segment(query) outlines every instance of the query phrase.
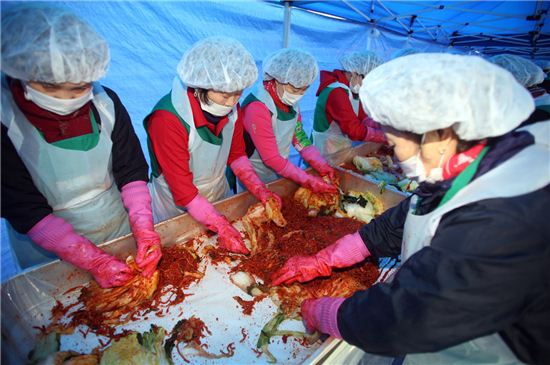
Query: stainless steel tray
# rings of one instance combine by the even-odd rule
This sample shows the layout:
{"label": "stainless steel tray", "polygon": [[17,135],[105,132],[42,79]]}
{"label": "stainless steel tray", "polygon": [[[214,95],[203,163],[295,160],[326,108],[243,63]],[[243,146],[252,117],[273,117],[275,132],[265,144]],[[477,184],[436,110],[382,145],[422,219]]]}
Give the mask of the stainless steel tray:
{"label": "stainless steel tray", "polygon": [[[50,312],[55,303],[55,297],[76,286],[90,282],[89,274],[64,262],[58,260],[24,272],[3,284],[1,290],[2,299],[1,304],[2,358],[7,360],[9,364],[25,363],[28,352],[34,347],[38,332],[36,328],[49,323]],[[189,214],[184,214],[160,223],[155,226],[165,247],[193,238],[205,230]],[[256,203],[256,199],[247,191],[215,203],[216,208],[230,220],[235,220],[243,216],[250,205]],[[341,183],[341,188],[345,191],[351,190],[368,191],[378,194],[379,190],[376,185],[346,170],[337,170]],[[127,235],[100,245],[104,250],[121,258],[125,258],[128,254],[135,254],[135,242],[132,235]],[[271,190],[282,196],[292,195],[299,185],[283,178],[267,185]],[[405,194],[387,191],[380,195],[386,209],[395,205],[405,198]],[[327,347],[330,342],[326,342],[322,348]]]}

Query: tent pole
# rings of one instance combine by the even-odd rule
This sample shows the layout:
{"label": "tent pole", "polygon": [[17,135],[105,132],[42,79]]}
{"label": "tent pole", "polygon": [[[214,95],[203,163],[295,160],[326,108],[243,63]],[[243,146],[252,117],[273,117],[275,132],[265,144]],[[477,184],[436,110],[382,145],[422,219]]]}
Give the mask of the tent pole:
{"label": "tent pole", "polygon": [[290,4],[291,0],[285,0],[284,3],[284,19],[283,40],[283,48],[288,48],[289,43],[289,39],[291,20],[291,11]]}

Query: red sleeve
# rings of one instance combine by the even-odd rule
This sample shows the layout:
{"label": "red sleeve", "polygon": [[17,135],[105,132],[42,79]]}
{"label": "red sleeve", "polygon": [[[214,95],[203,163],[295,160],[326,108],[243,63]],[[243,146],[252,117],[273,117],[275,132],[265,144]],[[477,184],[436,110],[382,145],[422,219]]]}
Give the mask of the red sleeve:
{"label": "red sleeve", "polygon": [[327,115],[329,120],[334,120],[339,126],[343,133],[347,135],[351,139],[357,141],[363,141],[367,134],[367,127],[362,124],[362,119],[358,118],[353,109],[346,90],[339,88],[335,88],[329,95],[327,102],[326,109]]}
{"label": "red sleeve", "polygon": [[246,106],[244,116],[244,125],[252,140],[263,162],[277,173],[280,173],[289,162],[280,155],[275,135],[272,127],[271,114],[267,107],[261,101],[255,101]]}
{"label": "red sleeve", "polygon": [[198,190],[193,183],[193,176],[189,164],[190,156],[188,148],[188,133],[177,117],[168,111],[158,110],[153,113],[149,119],[148,124],[148,132],[155,155],[161,171],[172,193],[176,205],[180,207],[184,207],[198,194]]}
{"label": "red sleeve", "polygon": [[367,118],[371,120],[365,112],[364,110],[361,102],[359,102],[359,107],[358,118],[361,120],[365,120],[363,119]]}
{"label": "red sleeve", "polygon": [[243,126],[243,114],[242,110],[238,107],[238,116],[236,121],[230,150],[227,162],[227,166],[230,166],[232,162],[239,158],[239,157],[246,156],[245,144],[244,140],[243,131],[244,131]]}

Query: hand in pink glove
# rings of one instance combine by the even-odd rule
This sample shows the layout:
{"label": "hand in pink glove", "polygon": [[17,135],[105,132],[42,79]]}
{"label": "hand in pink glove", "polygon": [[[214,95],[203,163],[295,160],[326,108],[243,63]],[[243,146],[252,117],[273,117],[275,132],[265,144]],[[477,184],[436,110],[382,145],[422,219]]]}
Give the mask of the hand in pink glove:
{"label": "hand in pink glove", "polygon": [[108,254],[96,246],[86,238],[76,233],[71,225],[63,219],[51,214],[50,214],[37,223],[27,234],[36,244],[45,249],[54,253],[63,260],[68,262],[78,267],[90,272],[101,287],[105,288],[117,286],[121,286],[128,282],[135,274],[127,265],[115,257]]}
{"label": "hand in pink glove", "polygon": [[385,135],[381,129],[372,128],[368,128],[367,133],[364,139],[365,142],[383,143],[387,143],[387,139],[386,139]]}
{"label": "hand in pink glove", "polygon": [[354,264],[362,261],[370,255],[368,250],[358,232],[347,235],[341,238],[331,245],[311,256],[296,256],[291,258],[276,272],[272,276],[272,285],[275,286],[282,284],[290,284],[296,281],[301,282],[309,281],[320,276],[329,276],[332,272],[332,268],[339,268],[348,267]]}
{"label": "hand in pink glove", "polygon": [[235,253],[249,254],[249,251],[244,243],[240,234],[229,222],[224,216],[220,214],[208,200],[199,194],[197,194],[190,203],[187,204],[186,208],[189,214],[200,223],[204,225],[209,229],[218,233],[218,243],[219,247]]}
{"label": "hand in pink glove", "polygon": [[296,182],[300,185],[307,188],[311,189],[314,193],[337,193],[338,191],[336,187],[332,185],[326,183],[319,177],[307,174],[306,172],[289,162],[288,162],[284,168],[278,174],[282,176],[292,180]]}
{"label": "hand in pink glove", "polygon": [[244,243],[240,234],[225,218],[225,222],[218,225],[218,243],[219,247],[231,252],[243,254],[249,254],[250,252]]}
{"label": "hand in pink glove", "polygon": [[335,180],[335,171],[330,165],[322,156],[319,150],[315,146],[311,145],[301,150],[300,154],[308,164],[312,166],[321,176],[328,176],[332,182]]}
{"label": "hand in pink glove", "polygon": [[337,323],[337,316],[338,310],[345,298],[325,297],[317,299],[307,299],[302,302],[301,309],[301,314],[306,330],[310,333],[317,331],[328,334],[336,338],[342,338]]}
{"label": "hand in pink glove", "polygon": [[160,238],[154,229],[153,216],[151,206],[151,199],[148,187],[145,181],[134,181],[123,186],[121,190],[121,197],[124,205],[128,211],[130,225],[137,244],[137,255],[135,260],[137,265],[142,269],[142,272],[145,277],[151,277],[155,270],[162,255]]}
{"label": "hand in pink glove", "polygon": [[270,198],[275,199],[281,208],[282,206],[282,200],[279,196],[268,189],[258,176],[249,160],[246,156],[242,156],[231,163],[230,167],[239,179],[253,195],[265,205]]}

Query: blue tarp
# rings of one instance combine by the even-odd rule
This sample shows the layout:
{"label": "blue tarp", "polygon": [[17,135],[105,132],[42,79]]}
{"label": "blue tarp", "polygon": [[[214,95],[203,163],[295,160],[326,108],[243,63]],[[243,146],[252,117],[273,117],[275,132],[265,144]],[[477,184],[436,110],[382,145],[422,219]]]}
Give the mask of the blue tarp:
{"label": "blue tarp", "polygon": [[[95,1],[78,2],[74,1],[42,2],[68,8],[89,22],[110,44],[111,62],[108,74],[101,82],[116,91],[127,108],[147,158],[148,154],[142,120],[161,97],[169,92],[177,65],[182,55],[193,43],[207,36],[226,35],[240,40],[254,57],[259,68],[267,55],[283,46],[284,6],[282,1],[167,1],[163,2]],[[339,68],[338,58],[347,52],[367,49],[376,51],[386,60],[394,50],[406,47],[414,47],[427,51],[449,51],[449,41],[454,39],[456,44],[460,38],[449,38],[447,33],[457,31],[460,36],[477,27],[488,26],[495,28],[515,29],[515,33],[529,34],[536,22],[521,19],[526,14],[532,14],[538,5],[540,11],[548,11],[549,2],[508,2],[504,1],[466,2],[422,2],[421,6],[414,2],[374,1],[293,1],[292,6],[289,46],[303,48],[315,56],[321,69]],[[311,131],[316,89],[319,82],[317,78],[300,103],[306,132]],[[435,41],[425,29],[439,24],[445,28],[439,31],[441,38]],[[462,12],[450,8],[463,7],[465,3],[477,12]],[[397,18],[415,32],[406,32],[402,25],[392,18]],[[430,5],[443,5],[450,11],[436,10]],[[489,10],[500,14],[498,19],[489,18]],[[17,2],[1,2],[2,9]],[[409,18],[416,13],[417,17],[411,27]],[[8,242],[2,234],[2,246]],[[506,14],[518,15],[506,18]],[[541,32],[549,29],[543,26]],[[296,161],[295,151],[292,158]]]}
{"label": "blue tarp", "polygon": [[328,14],[352,21],[370,25],[377,28],[418,39],[461,48],[465,51],[477,51],[485,54],[512,53],[532,58],[550,59],[550,25],[545,25],[545,20],[549,17],[550,2],[546,1],[390,1],[383,0],[355,1],[292,1],[293,6]]}
{"label": "blue tarp", "polygon": [[[205,37],[217,35],[224,35],[236,38],[252,53],[259,68],[263,59],[269,54],[283,46],[284,9],[281,5],[262,1],[202,1],[134,2],[96,1],[86,2],[60,1],[56,2],[44,2],[68,8],[92,24],[95,29],[108,40],[111,52],[111,62],[108,74],[101,82],[116,91],[129,111],[144,151],[147,156],[146,136],[141,122],[158,100],[170,90],[172,80],[176,73],[176,67],[183,53],[195,42]],[[417,46],[422,49],[438,50],[443,48],[435,44],[419,42],[390,34],[382,34],[372,38],[371,28],[359,23],[338,20],[299,9],[293,9],[291,19],[290,47],[299,47],[312,53],[316,58],[321,69],[331,69],[339,67],[338,58],[348,51],[371,49],[379,51],[383,57],[387,57],[396,49],[409,45]],[[300,103],[306,131],[311,131],[316,89],[319,82],[317,78]]]}

